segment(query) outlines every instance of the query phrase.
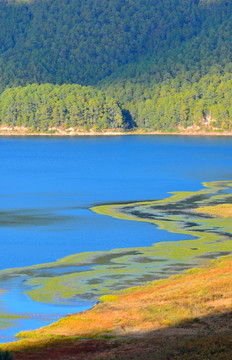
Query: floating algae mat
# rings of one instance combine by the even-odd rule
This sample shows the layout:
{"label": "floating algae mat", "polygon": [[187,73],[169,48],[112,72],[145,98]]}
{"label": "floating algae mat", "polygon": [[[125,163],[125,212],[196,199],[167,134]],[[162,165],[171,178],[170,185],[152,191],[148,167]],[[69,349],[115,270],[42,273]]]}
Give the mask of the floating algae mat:
{"label": "floating algae mat", "polygon": [[[122,220],[147,222],[167,231],[187,235],[190,240],[165,242],[157,243],[149,247],[116,249],[103,252],[87,252],[66,257],[53,263],[44,264],[23,268],[0,271],[0,280],[8,277],[21,276],[25,278],[24,283],[27,293],[33,300],[46,303],[69,304],[79,300],[86,300],[95,301],[102,295],[133,286],[142,284],[157,279],[164,278],[203,264],[208,260],[217,258],[232,253],[232,226],[231,219],[228,215],[228,211],[232,209],[232,181],[220,181],[218,182],[204,183],[204,188],[196,192],[182,192],[174,193],[169,197],[162,200],[119,204],[111,204],[96,206],[90,210],[99,214],[114,217]],[[220,210],[225,207],[224,212]]]}

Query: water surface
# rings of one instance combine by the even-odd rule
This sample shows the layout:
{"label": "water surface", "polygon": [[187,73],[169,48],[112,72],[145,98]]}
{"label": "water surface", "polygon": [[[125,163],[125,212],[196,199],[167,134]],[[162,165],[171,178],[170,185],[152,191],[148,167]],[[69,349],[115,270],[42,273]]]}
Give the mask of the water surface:
{"label": "water surface", "polygon": [[[203,181],[225,180],[232,179],[232,141],[230,137],[138,136],[116,136],[114,137],[81,137],[77,138],[43,137],[0,138],[1,171],[0,184],[0,240],[1,244],[0,261],[0,269],[21,267],[50,262],[72,254],[91,251],[105,251],[117,248],[145,247],[157,242],[185,240],[188,236],[158,230],[154,225],[111,218],[94,213],[88,209],[97,204],[163,199],[169,191],[195,191],[200,189]],[[25,293],[24,277],[17,279],[2,278],[0,288],[10,290],[2,296],[2,310],[11,313],[34,313],[34,319],[14,321],[14,326],[0,332],[12,340],[12,335],[23,329],[36,328],[64,314],[82,310],[93,305],[91,299],[73,302],[65,305],[34,303]],[[63,272],[73,272],[72,268],[67,268]]]}

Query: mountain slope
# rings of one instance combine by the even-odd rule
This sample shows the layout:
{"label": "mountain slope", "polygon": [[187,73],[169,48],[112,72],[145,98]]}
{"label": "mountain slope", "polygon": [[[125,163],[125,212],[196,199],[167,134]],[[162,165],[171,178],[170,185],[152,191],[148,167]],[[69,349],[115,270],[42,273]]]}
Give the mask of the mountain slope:
{"label": "mountain slope", "polygon": [[[231,35],[232,23],[232,8],[228,0],[170,0],[160,1],[140,0],[135,2],[131,0],[112,0],[108,1],[90,0],[69,0],[15,1],[0,1],[0,18],[2,26],[0,57],[0,84],[2,91],[6,88],[20,85],[50,83],[58,85],[73,83],[96,86],[107,100],[113,98],[121,110],[123,118],[118,128],[125,127],[125,122],[150,130],[171,131],[178,128],[191,126],[195,124],[200,127],[204,121],[215,120],[212,126],[219,129],[231,130],[232,113],[231,103],[232,43]],[[29,122],[24,110],[16,97],[11,97],[11,101],[5,104],[9,92],[0,98],[0,108],[5,108],[7,112],[11,111],[11,106],[18,109],[10,121],[5,115],[5,111],[1,111],[1,121],[10,125],[16,124],[36,127],[41,127],[43,102],[36,107],[31,106],[32,115]],[[81,127],[82,120],[76,115],[71,123]],[[54,106],[62,108],[61,100],[55,99]],[[110,126],[105,120],[103,127]],[[52,124],[49,119],[47,127]],[[89,103],[86,107],[88,113]]]}

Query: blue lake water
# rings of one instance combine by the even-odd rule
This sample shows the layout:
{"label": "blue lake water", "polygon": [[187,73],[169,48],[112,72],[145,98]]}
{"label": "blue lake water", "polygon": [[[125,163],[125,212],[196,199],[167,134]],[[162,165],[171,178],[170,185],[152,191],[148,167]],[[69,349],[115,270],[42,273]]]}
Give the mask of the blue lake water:
{"label": "blue lake water", "polygon": [[[0,137],[0,241],[1,245],[0,260],[0,269],[19,267],[51,262],[68,255],[89,251],[102,251],[116,248],[148,246],[156,242],[186,239],[186,235],[174,234],[158,230],[154,225],[138,222],[129,222],[95,214],[88,209],[95,204],[122,202],[137,200],[152,200],[167,197],[167,192],[199,190],[203,181],[225,180],[232,179],[232,138],[228,137],[141,136],[125,136],[103,137],[91,137],[66,138],[58,137]],[[34,319],[18,321],[16,326],[0,331],[5,341],[20,330],[34,328],[44,325],[58,316],[82,310],[91,306],[91,302],[78,303],[68,306],[39,304],[32,301],[21,290],[22,280],[15,280],[0,283],[0,287],[9,290],[1,299],[3,308],[10,312],[35,313]]]}

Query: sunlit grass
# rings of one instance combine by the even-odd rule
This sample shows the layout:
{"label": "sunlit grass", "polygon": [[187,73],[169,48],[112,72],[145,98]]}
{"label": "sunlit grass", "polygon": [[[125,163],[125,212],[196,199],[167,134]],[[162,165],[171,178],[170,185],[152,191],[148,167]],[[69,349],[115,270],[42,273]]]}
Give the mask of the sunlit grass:
{"label": "sunlit grass", "polygon": [[203,213],[215,216],[219,216],[225,218],[232,218],[232,204],[222,204],[214,206],[209,206],[201,207],[195,210],[199,213]]}
{"label": "sunlit grass", "polygon": [[106,296],[100,299],[102,302],[95,306],[90,310],[79,314],[68,316],[51,325],[36,331],[28,332],[22,332],[17,336],[27,338],[16,343],[4,344],[3,349],[17,350],[39,345],[61,339],[64,337],[71,338],[90,338],[108,335],[119,335],[132,334],[135,332],[146,332],[178,325],[182,321],[193,322],[199,321],[203,317],[215,314],[225,313],[231,311],[232,301],[232,291],[231,287],[232,279],[232,255],[215,261],[203,268],[193,269],[185,274],[173,276],[168,279],[153,282],[148,285],[134,288],[119,292],[116,296]]}

